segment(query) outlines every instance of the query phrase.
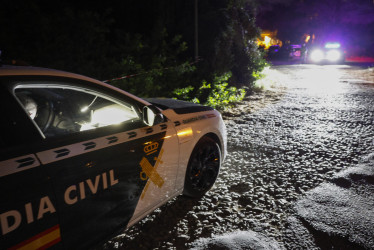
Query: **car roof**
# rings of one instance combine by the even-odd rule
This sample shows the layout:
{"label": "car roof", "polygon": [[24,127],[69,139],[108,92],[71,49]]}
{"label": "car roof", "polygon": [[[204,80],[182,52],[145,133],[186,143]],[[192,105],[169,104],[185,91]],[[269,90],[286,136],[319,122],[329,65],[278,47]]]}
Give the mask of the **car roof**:
{"label": "car roof", "polygon": [[110,88],[122,93],[146,105],[150,104],[144,100],[125,91],[115,87],[111,85],[89,77],[73,73],[53,69],[37,67],[29,66],[22,66],[4,65],[0,65],[0,76],[47,76],[66,77],[74,79],[88,81],[105,87]]}
{"label": "car roof", "polygon": [[0,76],[30,76],[34,75],[45,76],[50,76],[67,77],[76,79],[92,81],[101,84],[101,82],[92,78],[76,74],[58,70],[52,69],[44,68],[29,66],[19,66],[7,65],[4,65],[0,66]]}

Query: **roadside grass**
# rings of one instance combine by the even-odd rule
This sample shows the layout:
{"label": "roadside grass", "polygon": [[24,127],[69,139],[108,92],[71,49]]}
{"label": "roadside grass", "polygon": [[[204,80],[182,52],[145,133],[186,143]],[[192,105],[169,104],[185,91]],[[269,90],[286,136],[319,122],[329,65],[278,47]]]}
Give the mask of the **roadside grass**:
{"label": "roadside grass", "polygon": [[199,87],[188,86],[184,88],[178,88],[173,91],[173,98],[210,106],[220,111],[231,111],[236,108],[241,106],[254,98],[262,98],[262,96],[271,96],[274,100],[282,93],[286,86],[287,81],[286,76],[278,71],[273,69],[269,66],[266,66],[262,71],[253,73],[253,78],[256,79],[251,88],[246,87],[238,88],[231,86],[229,86],[228,81],[231,76],[231,72],[226,73],[221,76],[217,76],[212,82],[203,81]]}

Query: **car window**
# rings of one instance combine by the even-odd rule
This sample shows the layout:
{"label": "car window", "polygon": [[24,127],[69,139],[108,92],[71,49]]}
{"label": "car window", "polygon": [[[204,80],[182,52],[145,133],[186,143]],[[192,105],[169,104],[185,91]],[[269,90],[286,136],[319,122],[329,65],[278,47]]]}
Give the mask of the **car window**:
{"label": "car window", "polygon": [[138,120],[139,116],[134,106],[124,102],[120,102],[107,96],[85,89],[76,88],[69,86],[42,85],[25,85],[15,88],[15,95],[27,113],[37,126],[45,137],[48,138],[85,131],[133,120]]}

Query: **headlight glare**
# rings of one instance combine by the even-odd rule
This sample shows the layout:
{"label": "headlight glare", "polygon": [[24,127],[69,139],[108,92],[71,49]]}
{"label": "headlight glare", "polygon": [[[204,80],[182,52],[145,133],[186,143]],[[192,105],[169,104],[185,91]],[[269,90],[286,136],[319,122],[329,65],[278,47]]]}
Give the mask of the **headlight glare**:
{"label": "headlight glare", "polygon": [[335,62],[340,60],[341,56],[341,52],[337,50],[331,50],[329,51],[328,51],[326,55],[326,59],[330,61],[331,62]]}
{"label": "headlight glare", "polygon": [[316,49],[317,50],[313,50],[311,53],[310,58],[313,62],[321,62],[319,61],[323,60],[324,56],[324,54],[322,50]]}

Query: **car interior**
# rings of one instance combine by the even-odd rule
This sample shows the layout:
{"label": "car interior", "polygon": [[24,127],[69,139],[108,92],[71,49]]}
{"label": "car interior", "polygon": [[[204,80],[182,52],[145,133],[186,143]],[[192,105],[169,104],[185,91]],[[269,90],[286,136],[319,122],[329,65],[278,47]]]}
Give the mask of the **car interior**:
{"label": "car interior", "polygon": [[127,104],[118,102],[106,97],[79,89],[65,88],[61,87],[39,86],[34,86],[30,87],[15,88],[15,95],[27,113],[39,128],[46,138],[89,130],[95,129],[101,127],[112,125],[131,120],[139,120],[139,116],[134,106]]}

